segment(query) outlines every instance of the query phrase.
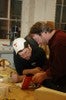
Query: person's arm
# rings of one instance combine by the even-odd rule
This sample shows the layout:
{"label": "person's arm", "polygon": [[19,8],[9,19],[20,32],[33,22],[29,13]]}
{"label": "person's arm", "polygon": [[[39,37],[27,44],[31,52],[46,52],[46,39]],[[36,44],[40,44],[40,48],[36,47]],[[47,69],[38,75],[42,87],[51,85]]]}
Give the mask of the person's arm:
{"label": "person's arm", "polygon": [[22,82],[25,76],[26,75],[19,75],[15,72],[12,72],[10,73],[11,81],[15,83],[20,82]]}
{"label": "person's arm", "polygon": [[18,54],[17,56],[15,52],[14,51],[13,60],[14,58],[14,63],[16,71],[19,75],[22,75],[23,69],[24,71],[25,66],[23,58],[21,58]]}
{"label": "person's arm", "polygon": [[35,83],[41,83],[46,79],[51,79],[51,74],[50,69],[45,70],[47,71],[42,71],[38,73],[33,76],[32,81]]}
{"label": "person's arm", "polygon": [[23,74],[33,74],[33,75],[40,72],[42,69],[39,67],[38,67],[31,69],[27,69],[23,70]]}

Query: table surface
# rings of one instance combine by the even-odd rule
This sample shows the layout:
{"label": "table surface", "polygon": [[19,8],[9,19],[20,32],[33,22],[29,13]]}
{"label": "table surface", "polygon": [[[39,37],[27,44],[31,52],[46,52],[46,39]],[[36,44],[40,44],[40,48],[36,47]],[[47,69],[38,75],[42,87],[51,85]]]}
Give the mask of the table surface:
{"label": "table surface", "polygon": [[[18,86],[14,83],[8,80],[6,80],[2,82],[3,83],[9,85],[9,89],[8,93],[7,100],[35,100],[34,94],[34,90],[23,90]],[[6,67],[4,70],[3,67],[0,67],[0,77],[1,75],[7,78],[5,79],[7,79],[8,76],[9,78],[10,73],[14,71],[16,71],[10,67]],[[0,84],[1,84],[2,83],[0,83]],[[1,99],[0,98],[0,100],[1,100]],[[4,100],[5,100],[5,99],[4,98]]]}

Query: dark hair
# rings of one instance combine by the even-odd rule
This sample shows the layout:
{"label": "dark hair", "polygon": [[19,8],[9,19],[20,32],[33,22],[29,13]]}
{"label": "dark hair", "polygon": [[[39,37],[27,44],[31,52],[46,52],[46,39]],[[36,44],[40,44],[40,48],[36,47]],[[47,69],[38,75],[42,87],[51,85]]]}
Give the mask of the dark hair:
{"label": "dark hair", "polygon": [[53,29],[48,25],[50,24],[43,22],[45,21],[40,21],[42,22],[37,22],[32,26],[30,30],[29,35],[32,34],[36,34],[41,35],[41,33],[46,32],[44,33],[49,32],[51,32]]}
{"label": "dark hair", "polygon": [[29,43],[31,47],[34,48],[35,46],[35,48],[39,46],[37,42],[32,38],[28,35],[25,37],[25,39],[28,43],[28,45]]}
{"label": "dark hair", "polygon": [[27,48],[28,46],[28,42],[26,42],[28,41],[24,42],[24,48]]}

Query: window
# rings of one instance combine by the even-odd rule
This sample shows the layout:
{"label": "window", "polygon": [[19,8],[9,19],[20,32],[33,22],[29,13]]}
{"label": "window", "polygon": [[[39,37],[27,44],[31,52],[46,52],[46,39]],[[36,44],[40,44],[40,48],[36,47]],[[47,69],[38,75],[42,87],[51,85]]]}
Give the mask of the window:
{"label": "window", "polygon": [[60,29],[66,32],[66,0],[57,0],[56,3],[56,12],[55,23],[55,27],[58,29]]}
{"label": "window", "polygon": [[18,26],[19,30],[20,33],[21,23],[21,16],[22,4],[22,0],[0,0],[0,39],[6,39],[10,38],[10,33],[13,29],[13,28],[15,25]]}

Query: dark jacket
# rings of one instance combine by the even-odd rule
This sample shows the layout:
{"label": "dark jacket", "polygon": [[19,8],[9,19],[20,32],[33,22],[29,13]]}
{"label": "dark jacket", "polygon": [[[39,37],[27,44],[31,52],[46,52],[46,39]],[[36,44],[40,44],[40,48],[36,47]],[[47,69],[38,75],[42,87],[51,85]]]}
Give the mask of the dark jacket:
{"label": "dark jacket", "polygon": [[[28,40],[30,41],[30,45],[32,48],[32,54],[30,59],[28,60],[26,60],[21,57],[17,54],[16,54],[14,50],[14,62],[16,70],[19,75],[22,75],[23,70],[26,69],[31,69],[36,67],[40,67],[41,68],[46,69],[46,66],[45,65],[47,64],[47,60],[46,56],[45,51],[36,44],[35,43],[33,40]],[[33,42],[32,43],[32,41],[33,41]]]}

